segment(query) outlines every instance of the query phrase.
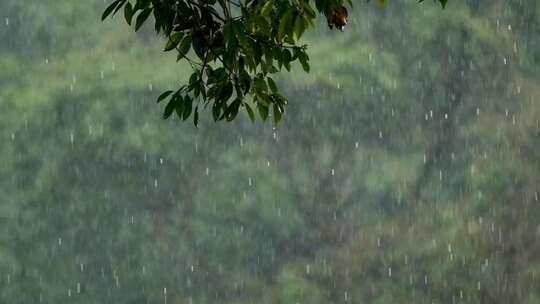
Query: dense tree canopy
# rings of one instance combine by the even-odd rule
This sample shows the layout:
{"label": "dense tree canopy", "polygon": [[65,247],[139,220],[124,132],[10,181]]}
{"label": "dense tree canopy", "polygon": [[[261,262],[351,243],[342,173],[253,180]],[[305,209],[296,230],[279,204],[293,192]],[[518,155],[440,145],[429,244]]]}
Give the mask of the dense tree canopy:
{"label": "dense tree canopy", "polygon": [[[301,44],[300,39],[306,30],[312,26],[318,12],[326,17],[330,28],[336,27],[342,30],[347,22],[347,11],[342,0],[184,0],[180,1],[162,0],[114,0],[103,13],[102,20],[122,9],[128,25],[133,23],[136,32],[153,13],[155,21],[155,32],[164,34],[167,38],[164,51],[177,51],[177,61],[187,61],[194,70],[188,82],[182,85],[175,91],[169,90],[159,96],[158,101],[167,100],[163,117],[168,118],[174,113],[185,120],[193,114],[194,122],[197,126],[200,107],[210,107],[214,120],[233,120],[241,109],[245,109],[251,120],[255,120],[254,107],[265,121],[271,112],[276,123],[280,120],[288,100],[281,94],[271,75],[283,69],[290,71],[293,62],[299,62],[306,73],[310,71],[309,59],[306,44]],[[436,0],[444,7],[448,0]],[[384,4],[384,0],[378,0],[379,4]],[[352,6],[352,1],[348,0],[348,4]]]}

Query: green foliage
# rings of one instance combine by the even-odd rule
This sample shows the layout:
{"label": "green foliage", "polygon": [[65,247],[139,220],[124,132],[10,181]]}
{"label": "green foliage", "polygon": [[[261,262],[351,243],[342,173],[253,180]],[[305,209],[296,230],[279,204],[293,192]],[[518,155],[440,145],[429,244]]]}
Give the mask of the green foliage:
{"label": "green foliage", "polygon": [[[298,62],[306,73],[310,71],[309,57],[307,53],[307,45],[299,43],[305,31],[312,26],[317,12],[328,17],[336,7],[343,7],[343,0],[324,0],[308,1],[273,0],[265,1],[249,0],[237,1],[223,0],[199,1],[115,0],[103,11],[102,20],[123,9],[126,22],[130,25],[135,18],[135,31],[139,30],[152,13],[155,20],[155,31],[166,36],[167,40],[164,51],[176,51],[177,61],[187,61],[193,70],[188,82],[176,90],[163,93],[157,100],[166,102],[163,118],[169,118],[175,112],[179,119],[187,120],[193,112],[193,121],[197,126],[199,109],[211,107],[212,116],[215,121],[223,120],[230,121],[234,120],[241,109],[245,110],[251,120],[255,120],[254,107],[264,121],[272,114],[276,124],[280,121],[288,101],[280,92],[271,75],[285,69],[290,72],[293,63]],[[447,0],[438,0],[444,8]],[[352,1],[348,0],[348,4],[352,6]]]}
{"label": "green foliage", "polygon": [[[438,5],[417,6],[416,1],[398,1],[352,9],[345,35],[327,30],[324,20],[314,23],[314,29],[302,36],[310,47],[311,73],[292,68],[290,73],[272,74],[273,81],[292,101],[287,108],[289,117],[276,126],[235,119],[227,129],[212,125],[212,108],[201,114],[199,128],[188,125],[178,128],[181,119],[173,112],[169,120],[155,120],[163,111],[154,105],[156,96],[179,83],[188,83],[192,71],[188,65],[170,65],[177,52],[161,53],[165,42],[143,25],[136,34],[123,25],[124,17],[96,26],[95,17],[102,12],[104,0],[69,5],[52,0],[33,1],[27,6],[16,0],[2,0],[0,8],[9,18],[9,26],[0,21],[0,31],[7,44],[0,45],[0,194],[0,303],[130,303],[263,304],[286,303],[473,304],[540,303],[540,243],[538,239],[540,223],[540,63],[538,49],[540,1],[488,0],[454,2],[442,13]],[[174,91],[160,102],[165,108]]]}

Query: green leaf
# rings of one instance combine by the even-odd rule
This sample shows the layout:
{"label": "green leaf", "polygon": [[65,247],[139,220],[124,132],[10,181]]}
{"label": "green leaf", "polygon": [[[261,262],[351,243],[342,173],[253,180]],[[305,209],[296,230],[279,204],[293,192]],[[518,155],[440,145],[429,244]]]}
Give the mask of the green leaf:
{"label": "green leaf", "polygon": [[307,73],[311,72],[310,71],[309,58],[305,52],[303,51],[298,51],[296,55],[298,56],[298,59],[300,62],[304,71]]}
{"label": "green leaf", "polygon": [[172,93],[174,92],[171,90],[164,92],[158,97],[157,102],[158,103],[165,99]]}
{"label": "green leaf", "polygon": [[122,1],[123,0],[115,0],[113,3],[106,8],[102,15],[102,21],[106,19],[117,7]]}
{"label": "green leaf", "polygon": [[186,96],[186,97],[184,100],[183,120],[185,120],[191,115],[192,109],[192,104],[193,100],[188,96]]}
{"label": "green leaf", "polygon": [[243,104],[249,117],[252,122],[255,122],[255,116],[253,111],[251,107],[251,106],[248,105],[250,104],[245,103]]}
{"label": "green leaf", "polygon": [[215,102],[212,106],[212,114],[214,121],[218,121],[220,119],[221,113],[221,105],[219,103]]}
{"label": "green leaf", "polygon": [[217,98],[218,101],[222,101],[225,102],[228,100],[229,100],[233,93],[233,85],[231,82],[227,82],[222,88],[218,97]]}
{"label": "green leaf", "polygon": [[285,67],[289,72],[291,68],[290,63],[292,60],[292,56],[291,52],[287,49],[284,49],[282,53],[282,62]]}
{"label": "green leaf", "polygon": [[260,94],[266,93],[268,91],[268,87],[267,84],[262,76],[263,75],[260,75],[254,79],[254,86],[256,91]]}
{"label": "green leaf", "polygon": [[226,118],[227,121],[232,121],[237,115],[241,104],[241,100],[238,98],[236,98],[227,108],[224,113],[222,117],[222,118]]}
{"label": "green leaf", "polygon": [[177,99],[175,98],[171,98],[171,99],[166,106],[164,111],[163,118],[166,119],[170,117],[174,110],[176,105]]}
{"label": "green leaf", "polygon": [[273,93],[277,93],[278,91],[277,85],[276,84],[272,78],[271,77],[267,77],[268,87],[269,85],[270,89]]}
{"label": "green leaf", "polygon": [[271,29],[270,25],[266,19],[267,18],[265,18],[261,16],[256,16],[254,21],[260,33],[266,36],[270,35]]}
{"label": "green leaf", "polygon": [[179,103],[178,101],[175,108],[176,113],[179,118],[182,118],[184,109],[184,99],[181,99]]}
{"label": "green leaf", "polygon": [[262,16],[269,16],[272,11],[273,5],[274,0],[269,0],[271,1],[267,1],[262,8],[261,13]]}
{"label": "green leaf", "polygon": [[264,120],[262,121],[266,121],[267,117],[268,117],[269,111],[268,106],[265,105],[261,103],[257,103],[257,107],[260,117]]}
{"label": "green leaf", "polygon": [[295,9],[289,8],[283,16],[280,21],[278,29],[277,37],[278,41],[282,41],[285,36],[291,31],[291,24],[294,14],[297,11],[293,10]]}
{"label": "green leaf", "polygon": [[274,103],[273,106],[273,115],[275,124],[278,124],[280,121],[282,117],[282,113],[280,108],[277,103]]}
{"label": "green leaf", "polygon": [[303,16],[302,15],[298,15],[295,19],[294,29],[297,39],[300,39],[306,29],[307,23]]}
{"label": "green leaf", "polygon": [[138,15],[136,20],[135,31],[138,31],[140,28],[148,18],[150,15],[152,11],[152,8],[146,8]]}
{"label": "green leaf", "polygon": [[131,25],[133,14],[134,16],[134,12],[132,4],[129,2],[128,2],[125,7],[124,12],[125,19],[129,26],[130,25]]}
{"label": "green leaf", "polygon": [[198,109],[198,105],[195,109],[194,114],[194,124],[196,128],[198,126],[199,116]]}
{"label": "green leaf", "polygon": [[168,41],[165,47],[164,51],[166,52],[176,48],[176,47],[183,37],[183,33],[181,32],[178,32],[174,33],[170,36]]}
{"label": "green leaf", "polygon": [[178,58],[180,59],[184,57],[188,52],[191,46],[191,44],[192,40],[190,35],[188,35],[184,37],[178,48]]}
{"label": "green leaf", "polygon": [[327,5],[327,1],[325,0],[315,0],[316,7],[319,12],[325,13],[326,11]]}

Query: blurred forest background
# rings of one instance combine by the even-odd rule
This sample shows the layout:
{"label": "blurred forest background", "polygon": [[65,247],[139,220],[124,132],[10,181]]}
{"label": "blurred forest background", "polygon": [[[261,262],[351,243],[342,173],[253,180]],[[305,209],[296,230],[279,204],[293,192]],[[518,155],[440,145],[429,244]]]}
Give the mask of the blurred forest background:
{"label": "blurred forest background", "polygon": [[190,71],[162,51],[163,43],[148,25],[135,35],[117,15],[115,21],[99,22],[107,1],[1,0],[0,13],[0,303],[237,303],[376,303],[540,303],[540,2],[536,0],[452,0],[444,11],[432,3],[418,4],[414,1],[387,1],[385,7],[357,1],[345,33],[328,30],[323,18],[305,40],[310,46],[312,73],[305,75],[298,66],[292,74],[281,74],[278,85],[291,101],[280,125],[251,123],[246,115],[229,124],[210,122],[210,113],[202,113],[198,130],[189,122],[161,119],[162,106],[154,103],[160,91],[177,88]]}

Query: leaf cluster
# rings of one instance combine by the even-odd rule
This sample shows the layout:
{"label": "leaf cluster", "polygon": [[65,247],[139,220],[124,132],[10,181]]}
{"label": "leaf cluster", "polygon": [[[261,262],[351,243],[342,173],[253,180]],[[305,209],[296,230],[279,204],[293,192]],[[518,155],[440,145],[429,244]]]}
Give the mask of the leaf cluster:
{"label": "leaf cluster", "polygon": [[[215,121],[232,121],[242,109],[253,122],[257,113],[263,121],[272,116],[275,123],[280,121],[288,101],[281,93],[272,75],[283,70],[290,71],[293,63],[299,63],[305,72],[310,72],[309,57],[307,53],[307,45],[300,43],[300,39],[308,28],[312,26],[317,13],[327,15],[331,8],[344,7],[344,0],[186,0],[179,1],[167,0],[114,0],[104,11],[102,20],[123,10],[126,22],[137,30],[153,15],[155,31],[167,37],[164,52],[176,52],[177,61],[189,62],[193,70],[188,83],[181,84],[179,89],[166,91],[160,95],[157,101],[166,103],[163,114],[164,118],[169,118],[175,113],[182,121],[192,117],[194,124],[198,124],[200,110],[209,108]],[[444,6],[447,0],[437,0]],[[347,0],[348,4],[352,7],[352,0]]]}

